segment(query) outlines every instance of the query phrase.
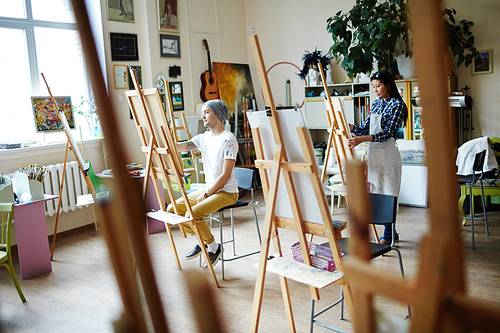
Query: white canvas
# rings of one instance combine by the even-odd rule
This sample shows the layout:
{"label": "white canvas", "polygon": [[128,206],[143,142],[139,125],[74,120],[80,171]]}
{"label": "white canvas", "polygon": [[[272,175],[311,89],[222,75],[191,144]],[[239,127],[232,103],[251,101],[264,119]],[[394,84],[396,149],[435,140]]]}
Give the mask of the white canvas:
{"label": "white canvas", "polygon": [[[289,162],[305,163],[305,161],[296,128],[299,127],[306,127],[305,119],[302,110],[287,109],[277,111],[280,123],[281,130]],[[296,194],[304,221],[323,224],[320,211],[319,205],[317,201],[309,174],[303,173],[292,173],[294,182]],[[265,111],[246,112],[252,128],[259,128],[264,152],[264,159],[273,161],[275,149],[275,142],[270,121]],[[275,211],[275,215],[280,217],[293,218],[290,201],[283,176],[281,173],[278,188],[277,199]],[[312,147],[312,140],[308,134],[308,138]],[[271,177],[271,170],[268,170],[269,180]],[[317,169],[316,161],[312,160],[316,167]]]}

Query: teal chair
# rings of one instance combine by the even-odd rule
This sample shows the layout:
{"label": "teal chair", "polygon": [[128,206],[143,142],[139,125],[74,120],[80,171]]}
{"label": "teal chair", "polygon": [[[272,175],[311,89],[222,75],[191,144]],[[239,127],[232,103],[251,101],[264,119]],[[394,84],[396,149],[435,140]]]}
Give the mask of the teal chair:
{"label": "teal chair", "polygon": [[25,297],[17,281],[14,270],[12,259],[10,241],[11,228],[13,217],[13,211],[14,203],[0,203],[1,226],[0,243],[0,266],[5,266],[9,272],[12,278],[18,293],[22,301],[26,302]]}

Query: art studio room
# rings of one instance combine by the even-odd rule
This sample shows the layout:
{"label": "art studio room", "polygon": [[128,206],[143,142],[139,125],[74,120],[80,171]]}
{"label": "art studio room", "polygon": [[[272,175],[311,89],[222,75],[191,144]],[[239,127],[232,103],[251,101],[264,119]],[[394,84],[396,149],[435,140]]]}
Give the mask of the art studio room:
{"label": "art studio room", "polygon": [[0,0],[0,29],[2,78],[0,108],[0,332],[497,332],[500,325],[500,121],[498,114],[500,3],[496,0],[181,0]]}

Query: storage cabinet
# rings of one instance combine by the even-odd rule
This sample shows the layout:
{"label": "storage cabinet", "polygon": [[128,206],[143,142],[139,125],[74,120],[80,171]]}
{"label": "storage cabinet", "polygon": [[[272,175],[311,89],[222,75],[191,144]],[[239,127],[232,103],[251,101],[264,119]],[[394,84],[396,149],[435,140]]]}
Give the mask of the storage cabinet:
{"label": "storage cabinet", "polygon": [[[351,123],[359,124],[362,119],[369,113],[370,103],[369,89],[370,83],[364,83],[350,83],[329,85],[328,88],[330,96],[340,96],[344,97],[344,109],[347,121]],[[320,95],[324,90],[323,86],[310,86],[305,88],[305,99],[304,108],[306,120],[309,129],[328,129],[328,124],[326,113],[326,109],[324,99]]]}

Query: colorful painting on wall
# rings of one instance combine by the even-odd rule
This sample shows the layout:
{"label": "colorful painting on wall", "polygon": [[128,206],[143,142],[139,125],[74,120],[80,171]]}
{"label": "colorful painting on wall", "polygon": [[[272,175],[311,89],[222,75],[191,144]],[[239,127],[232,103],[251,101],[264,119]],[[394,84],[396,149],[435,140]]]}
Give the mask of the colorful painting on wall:
{"label": "colorful painting on wall", "polygon": [[[228,106],[230,114],[234,114],[235,108],[235,101],[238,101],[238,107],[240,110],[243,108],[242,101],[243,98],[249,95],[254,96],[254,92],[249,65],[247,64],[239,64],[229,63],[213,62],[213,70],[217,75],[219,92],[222,100],[225,101]],[[253,105],[249,104],[249,109],[251,109]]]}
{"label": "colorful painting on wall", "polygon": [[[60,131],[64,130],[62,123],[61,123],[58,115],[53,108],[53,103],[50,97],[32,97],[32,105],[34,113],[36,130],[37,132],[52,131]],[[58,110],[63,110],[71,129],[75,128],[74,116],[72,107],[71,98],[69,97],[54,97],[56,101]]]}

